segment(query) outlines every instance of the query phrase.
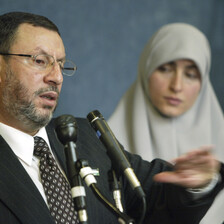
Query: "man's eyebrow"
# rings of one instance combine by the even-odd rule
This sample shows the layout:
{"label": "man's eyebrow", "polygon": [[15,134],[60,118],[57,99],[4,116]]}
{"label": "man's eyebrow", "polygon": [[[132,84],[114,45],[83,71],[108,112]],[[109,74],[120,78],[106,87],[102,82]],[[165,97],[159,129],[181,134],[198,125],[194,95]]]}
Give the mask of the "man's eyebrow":
{"label": "man's eyebrow", "polygon": [[[41,48],[39,47],[38,47],[33,50],[38,51],[40,52],[37,54],[43,54],[50,55],[50,54]],[[64,56],[55,60],[59,61],[65,61],[66,60],[66,56]]]}
{"label": "man's eyebrow", "polygon": [[58,61],[64,62],[66,60],[66,56],[64,56],[64,57],[56,59]]}
{"label": "man's eyebrow", "polygon": [[38,54],[47,54],[47,52],[41,48],[39,47],[38,47],[33,50],[38,51]]}

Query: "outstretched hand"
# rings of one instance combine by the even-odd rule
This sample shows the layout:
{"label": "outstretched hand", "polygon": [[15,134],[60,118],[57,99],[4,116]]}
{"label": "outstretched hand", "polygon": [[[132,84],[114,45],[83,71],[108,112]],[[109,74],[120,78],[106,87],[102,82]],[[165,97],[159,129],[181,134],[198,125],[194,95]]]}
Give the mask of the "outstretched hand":
{"label": "outstretched hand", "polygon": [[218,172],[220,168],[220,164],[215,157],[211,152],[213,146],[204,146],[200,148],[189,152],[188,153],[177,158],[172,161],[174,165],[174,171],[160,173],[154,176],[154,180],[158,182],[170,183],[178,185],[187,188],[200,188],[204,187],[210,183],[214,175]]}

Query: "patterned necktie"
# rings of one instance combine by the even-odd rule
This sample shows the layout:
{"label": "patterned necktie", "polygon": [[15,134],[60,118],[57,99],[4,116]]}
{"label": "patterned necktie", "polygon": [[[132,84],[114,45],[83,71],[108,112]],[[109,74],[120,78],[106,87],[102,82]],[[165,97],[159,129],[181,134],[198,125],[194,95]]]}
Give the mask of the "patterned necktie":
{"label": "patterned necktie", "polygon": [[70,191],[70,186],[69,184],[61,172],[54,159],[45,140],[40,137],[34,136],[34,155],[40,157],[40,163],[39,167],[41,178],[42,183],[45,193],[51,214],[55,220],[56,224],[75,224],[79,223],[78,220],[77,213],[74,209],[73,200]]}

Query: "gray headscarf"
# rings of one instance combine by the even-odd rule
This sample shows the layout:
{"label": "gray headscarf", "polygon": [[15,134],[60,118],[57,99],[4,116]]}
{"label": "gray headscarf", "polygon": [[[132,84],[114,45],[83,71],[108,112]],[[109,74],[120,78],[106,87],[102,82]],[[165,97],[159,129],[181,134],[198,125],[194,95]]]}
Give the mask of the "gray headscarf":
{"label": "gray headscarf", "polygon": [[[150,161],[157,157],[167,160],[172,159],[193,149],[198,148],[203,145],[215,145],[214,152],[222,162],[224,159],[224,126],[223,113],[215,95],[209,79],[211,56],[209,44],[203,33],[196,28],[188,24],[178,23],[166,25],[159,29],[147,43],[141,55],[139,63],[137,80],[134,83],[121,99],[117,107],[108,122],[115,135],[128,151],[139,154],[145,159]],[[168,118],[162,117],[152,105],[148,96],[148,78],[156,68],[165,63],[179,59],[188,59],[194,61],[200,71],[201,77],[201,87],[200,92],[193,106],[186,112],[182,115],[174,118]],[[202,223],[222,223],[220,222],[214,222],[220,215],[220,220],[224,221],[224,216],[223,212],[218,213],[212,217],[214,211],[211,211],[211,216],[214,220]],[[224,203],[224,194],[222,202]]]}

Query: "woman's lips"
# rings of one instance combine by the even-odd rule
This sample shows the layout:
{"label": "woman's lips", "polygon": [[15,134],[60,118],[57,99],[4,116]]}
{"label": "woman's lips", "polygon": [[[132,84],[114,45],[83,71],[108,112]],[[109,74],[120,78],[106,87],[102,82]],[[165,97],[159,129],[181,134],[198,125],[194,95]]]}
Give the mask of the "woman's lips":
{"label": "woman's lips", "polygon": [[183,101],[179,99],[174,97],[165,97],[165,100],[171,105],[177,106]]}

